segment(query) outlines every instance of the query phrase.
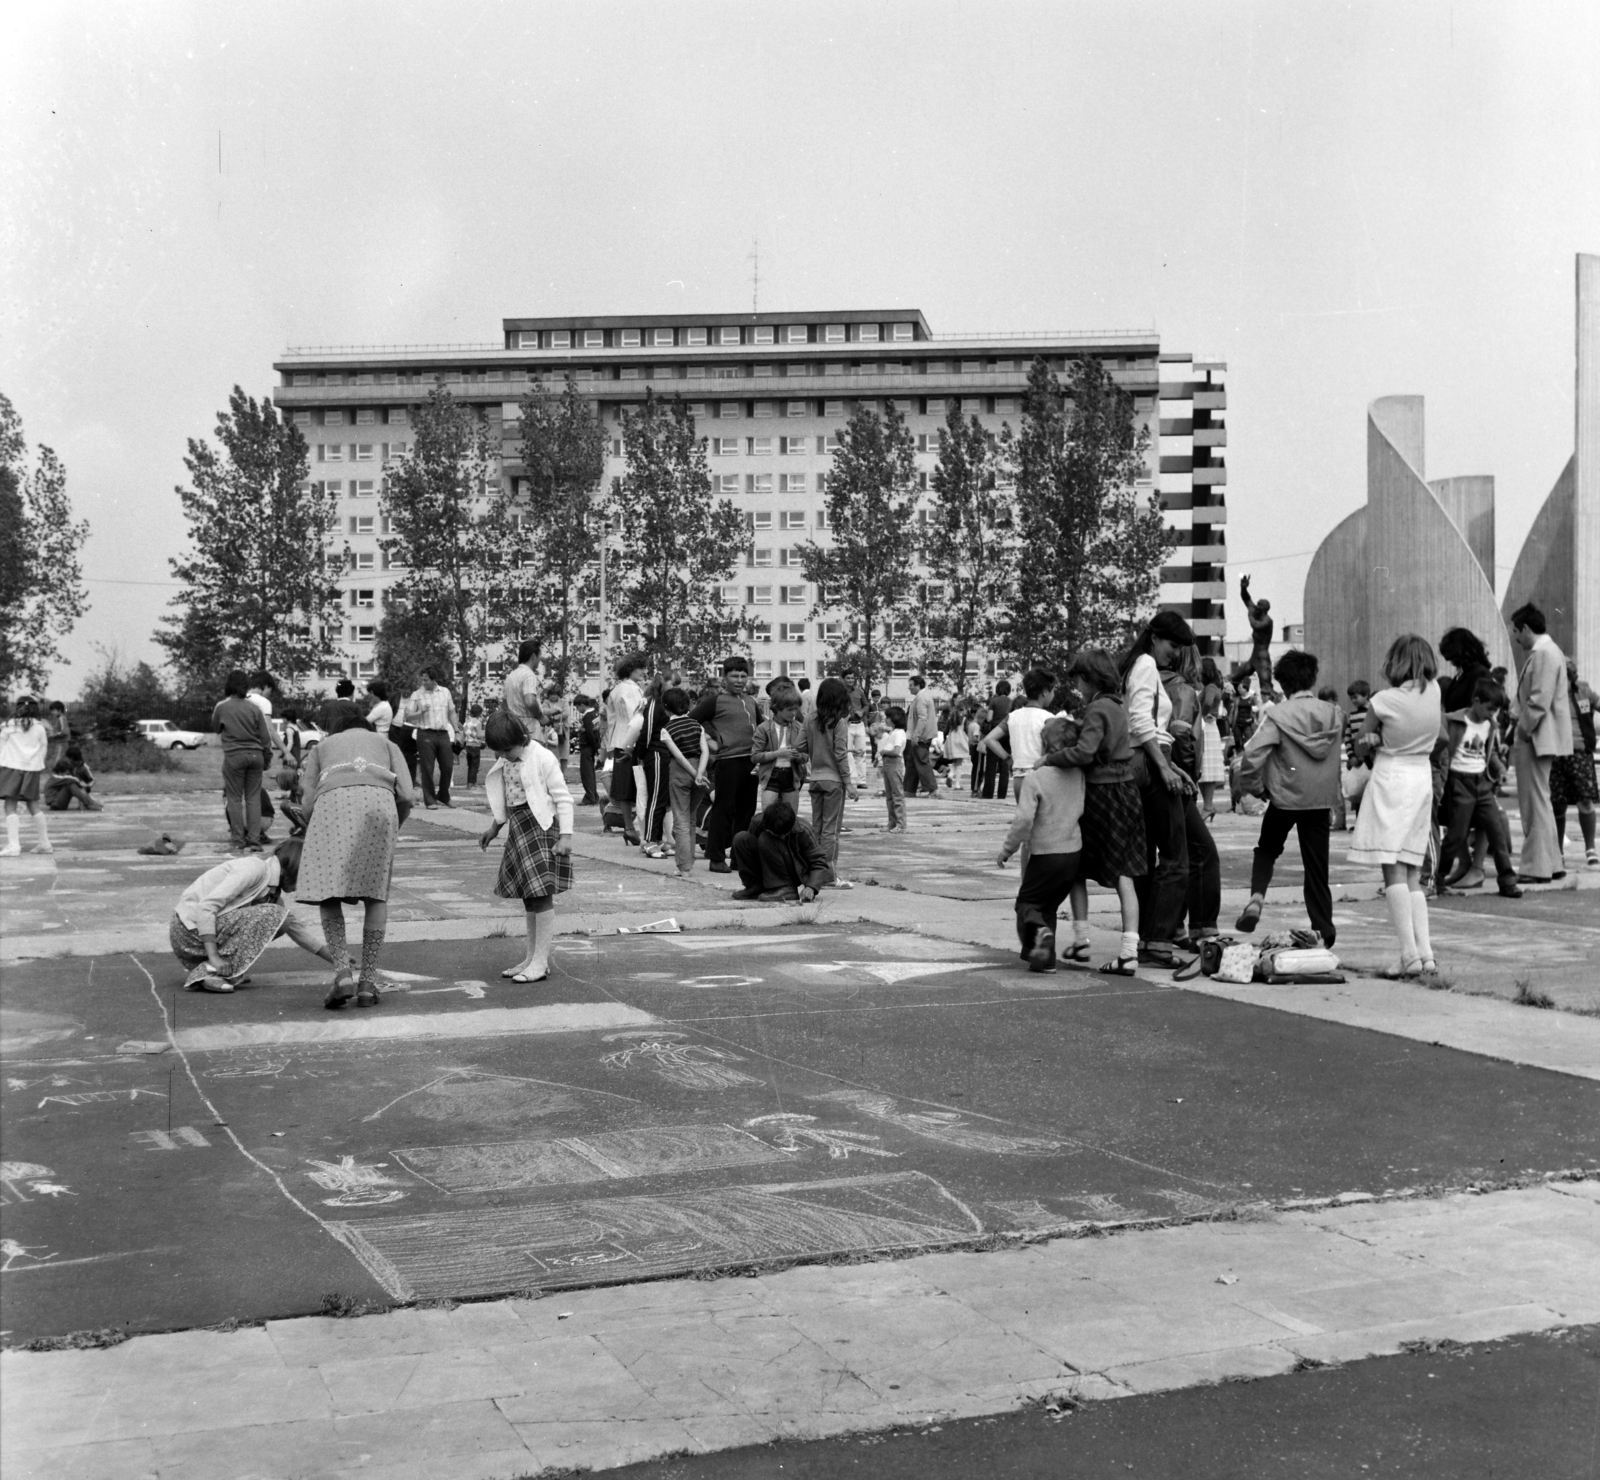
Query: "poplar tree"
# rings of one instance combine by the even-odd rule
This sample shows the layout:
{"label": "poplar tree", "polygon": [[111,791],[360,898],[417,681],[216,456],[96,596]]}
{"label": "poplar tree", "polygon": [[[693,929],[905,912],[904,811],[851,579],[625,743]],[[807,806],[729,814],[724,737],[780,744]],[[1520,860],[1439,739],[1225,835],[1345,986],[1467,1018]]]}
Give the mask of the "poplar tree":
{"label": "poplar tree", "polygon": [[73,521],[65,469],[52,449],[40,444],[35,467],[29,469],[23,425],[10,400],[0,393],[0,694],[8,695],[22,682],[35,691],[44,689],[50,665],[60,660],[58,644],[88,607],[78,558],[89,531],[87,521]]}
{"label": "poplar tree", "polygon": [[993,652],[1005,636],[1003,614],[1016,577],[1016,536],[1009,454],[1013,445],[1009,427],[998,437],[974,416],[963,422],[958,401],[950,402],[938,462],[930,482],[937,499],[930,511],[923,549],[930,576],[945,585],[944,601],[926,603],[931,651],[926,666],[954,666],[957,693],[965,688],[968,658],[975,648]]}
{"label": "poplar tree", "polygon": [[743,515],[730,500],[713,498],[704,440],[697,437],[693,418],[679,396],[665,403],[648,391],[644,405],[623,415],[623,445],[628,471],[613,481],[606,511],[620,535],[617,548],[608,552],[607,576],[613,583],[612,613],[641,627],[641,648],[692,672],[705,670],[734,646],[743,646],[739,633],[743,608],[721,602],[720,585],[731,578],[752,543]]}
{"label": "poplar tree", "polygon": [[913,441],[901,414],[890,403],[881,419],[869,406],[858,406],[839,436],[824,492],[831,542],[808,541],[799,547],[805,576],[818,587],[812,616],[841,612],[851,623],[834,649],[835,662],[856,667],[868,688],[886,670],[891,659],[907,654],[913,645],[912,612],[916,581],[913,565],[917,543],[914,516],[918,494]]}
{"label": "poplar tree", "polygon": [[326,544],[337,502],[321,485],[309,484],[307,448],[298,430],[265,398],[259,404],[235,385],[226,411],[217,414],[216,444],[189,438],[186,462],[192,485],[176,489],[189,525],[190,553],[169,562],[182,587],[155,638],[188,690],[215,686],[223,669],[240,665],[269,671],[292,681],[339,657],[340,611]]}
{"label": "poplar tree", "polygon": [[514,654],[515,640],[537,635],[545,646],[559,643],[559,656],[546,655],[552,676],[564,689],[576,661],[589,655],[589,646],[574,630],[584,611],[586,598],[593,594],[587,573],[597,554],[597,541],[593,518],[604,469],[606,438],[593,401],[582,396],[570,374],[559,397],[539,382],[531,385],[520,401],[518,430],[523,479],[506,516],[520,516],[527,526],[540,574],[526,583],[535,600],[524,625],[508,643],[508,658]]}
{"label": "poplar tree", "polygon": [[1006,614],[1006,647],[1020,667],[1041,662],[1058,668],[1081,647],[1097,645],[1114,649],[1126,645],[1156,608],[1161,566],[1174,543],[1154,492],[1141,499],[1135,483],[1147,470],[1149,431],[1137,424],[1132,398],[1114,383],[1098,358],[1087,356],[1070,362],[1065,387],[1042,358],[1031,366],[1016,449],[1016,497],[1021,550],[1013,599]]}

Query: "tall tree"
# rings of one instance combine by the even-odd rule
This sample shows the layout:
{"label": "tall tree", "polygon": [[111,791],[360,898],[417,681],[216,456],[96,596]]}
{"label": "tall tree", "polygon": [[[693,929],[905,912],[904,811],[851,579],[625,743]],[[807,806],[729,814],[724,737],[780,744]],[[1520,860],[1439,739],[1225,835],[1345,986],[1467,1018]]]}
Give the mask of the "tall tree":
{"label": "tall tree", "polygon": [[931,654],[956,671],[956,692],[965,688],[968,658],[976,647],[993,652],[1003,639],[1003,614],[1016,574],[1016,543],[1012,475],[1009,462],[1012,440],[1008,427],[1000,437],[984,427],[975,415],[963,423],[958,401],[952,399],[931,484],[938,500],[930,511],[923,549],[930,576],[945,585],[944,601],[926,603]]}
{"label": "tall tree", "polygon": [[597,538],[593,516],[604,468],[606,437],[592,401],[582,396],[570,374],[561,395],[555,396],[541,383],[532,383],[520,402],[519,430],[523,471],[518,510],[529,528],[543,579],[527,582],[539,600],[529,630],[516,634],[559,643],[559,655],[546,655],[552,677],[564,688],[576,661],[588,655],[588,645],[574,632],[588,594],[585,574],[596,556]]}
{"label": "tall tree", "polygon": [[672,664],[694,671],[705,669],[738,641],[743,608],[720,602],[719,585],[729,580],[752,542],[743,515],[729,500],[713,498],[704,441],[696,436],[694,420],[680,397],[664,403],[648,391],[644,405],[623,418],[626,475],[613,480],[607,512],[620,537],[618,548],[608,553],[608,579],[616,573],[615,615],[639,623],[644,647]]}
{"label": "tall tree", "polygon": [[89,531],[87,521],[73,521],[64,467],[52,449],[40,444],[36,465],[30,470],[22,422],[9,399],[0,393],[0,553],[0,694],[9,694],[20,684],[42,691],[51,664],[60,660],[58,644],[88,607],[78,558]]}
{"label": "tall tree", "polygon": [[391,601],[404,603],[415,626],[444,633],[455,652],[457,704],[464,716],[477,667],[487,655],[530,554],[529,535],[515,523],[501,483],[498,442],[478,412],[454,398],[440,380],[422,406],[410,408],[415,437],[410,450],[385,477],[380,505],[392,532],[380,542],[392,568],[404,572],[390,589]]}
{"label": "tall tree", "polygon": [[1007,649],[1019,665],[1061,662],[1085,645],[1117,647],[1126,643],[1155,608],[1161,566],[1175,539],[1166,529],[1155,493],[1141,500],[1135,484],[1148,467],[1149,431],[1137,424],[1132,398],[1116,386],[1097,357],[1087,356],[1069,363],[1066,388],[1042,358],[1031,366],[1016,454],[1019,533],[1022,552],[1007,622]]}
{"label": "tall tree", "polygon": [[405,599],[392,599],[386,606],[376,633],[374,656],[379,678],[387,684],[392,701],[396,702],[417,687],[422,667],[431,666],[443,673],[452,674],[451,687],[454,688],[452,642],[444,622],[437,613],[416,611]]}
{"label": "tall tree", "polygon": [[889,661],[910,651],[914,639],[912,610],[916,579],[913,565],[917,543],[914,515],[918,495],[913,440],[892,401],[881,419],[870,407],[858,406],[846,427],[838,432],[838,447],[826,479],[825,502],[832,541],[825,545],[810,540],[800,547],[805,576],[818,587],[813,616],[838,611],[851,621],[834,652],[836,661],[854,666],[868,686],[886,670]]}
{"label": "tall tree", "polygon": [[216,445],[190,438],[185,461],[193,486],[177,488],[189,526],[190,553],[169,563],[183,586],[156,636],[183,684],[211,682],[220,667],[240,665],[269,670],[292,681],[339,656],[340,614],[326,543],[337,502],[321,485],[309,484],[307,448],[300,434],[266,398],[259,403],[234,386],[227,411],[217,414]]}

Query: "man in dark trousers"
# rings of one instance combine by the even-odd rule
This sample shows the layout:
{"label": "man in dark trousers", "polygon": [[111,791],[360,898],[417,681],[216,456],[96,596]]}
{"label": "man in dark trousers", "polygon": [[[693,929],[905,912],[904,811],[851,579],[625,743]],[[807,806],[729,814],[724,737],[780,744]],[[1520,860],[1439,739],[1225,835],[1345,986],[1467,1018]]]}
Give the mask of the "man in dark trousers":
{"label": "man in dark trousers", "polygon": [[[997,756],[986,754],[982,797],[992,800],[997,794],[1001,800],[1009,800],[1011,787],[1011,762],[1009,756]],[[988,712],[982,723],[983,734],[987,735],[1007,720],[1011,711],[1011,686],[1008,680],[1002,679],[997,683],[989,705]]]}
{"label": "man in dark trousers", "polygon": [[774,902],[809,902],[834,876],[811,829],[797,820],[792,806],[779,800],[768,805],[733,841],[732,854],[743,886],[733,898]]}
{"label": "man in dark trousers", "polygon": [[702,700],[690,711],[690,717],[711,733],[719,743],[712,772],[715,799],[707,821],[709,870],[719,873],[732,872],[726,853],[735,835],[748,825],[758,802],[758,779],[752,770],[751,755],[753,733],[760,716],[756,701],[748,694],[749,666],[746,658],[737,655],[723,660],[721,689]]}
{"label": "man in dark trousers", "polygon": [[908,773],[905,795],[914,796],[920,791],[931,796],[937,794],[938,784],[930,756],[931,743],[937,734],[937,708],[933,696],[927,689],[925,678],[918,674],[910,679],[911,701],[908,707],[906,729],[907,748],[906,755]]}

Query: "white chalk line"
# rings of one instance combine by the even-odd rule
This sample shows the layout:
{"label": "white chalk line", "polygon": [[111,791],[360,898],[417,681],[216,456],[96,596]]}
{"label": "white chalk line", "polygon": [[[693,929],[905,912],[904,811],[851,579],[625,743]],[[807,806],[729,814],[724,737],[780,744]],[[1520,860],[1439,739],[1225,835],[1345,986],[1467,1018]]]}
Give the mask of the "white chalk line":
{"label": "white chalk line", "polygon": [[408,1290],[388,1260],[373,1261],[351,1240],[292,1193],[279,1174],[247,1149],[201,1087],[187,1054],[178,1043],[167,1009],[151,974],[135,956],[129,957],[145,976],[173,1051],[177,1054],[197,1095],[206,1107],[217,1127],[223,1130],[240,1154],[270,1178],[284,1197],[355,1257],[391,1299],[399,1301],[410,1298]]}

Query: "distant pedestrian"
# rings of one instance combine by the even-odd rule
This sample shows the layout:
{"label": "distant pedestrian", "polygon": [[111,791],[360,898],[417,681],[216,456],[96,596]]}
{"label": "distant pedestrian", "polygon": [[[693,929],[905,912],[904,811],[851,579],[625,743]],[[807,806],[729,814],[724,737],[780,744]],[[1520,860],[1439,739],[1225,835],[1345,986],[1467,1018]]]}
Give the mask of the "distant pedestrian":
{"label": "distant pedestrian", "polygon": [[847,797],[854,801],[858,791],[849,779],[847,742],[849,691],[838,678],[827,678],[818,687],[816,714],[806,730],[808,781],[812,810],[812,828],[833,876],[831,885],[842,889],[854,886],[838,877],[838,841]]}
{"label": "distant pedestrian", "polygon": [[907,747],[906,712],[899,706],[891,705],[886,712],[886,728],[877,741],[888,817],[886,832],[904,834],[907,830],[907,810],[905,804],[905,756]]}
{"label": "distant pedestrian", "polygon": [[805,733],[801,693],[792,686],[779,689],[771,695],[771,714],[757,724],[752,737],[751,761],[757,775],[758,803],[763,808],[775,801],[783,801],[794,807],[798,806],[804,763],[803,757]]}
{"label": "distant pedestrian", "polygon": [[709,870],[720,874],[733,871],[726,854],[733,837],[748,824],[757,806],[757,777],[752,771],[751,752],[755,727],[761,717],[755,699],[748,694],[749,664],[741,655],[723,660],[721,685],[713,697],[701,700],[690,713],[715,739],[717,745],[713,772],[715,797],[707,825]]}
{"label": "distant pedestrian", "polygon": [[462,722],[461,736],[466,765],[466,785],[473,788],[477,785],[482,752],[484,747],[484,717],[482,704],[474,702],[470,707],[467,716]]}
{"label": "distant pedestrian", "polygon": [[1249,900],[1235,925],[1240,932],[1253,932],[1262,914],[1273,871],[1291,829],[1297,832],[1304,877],[1304,898],[1309,921],[1326,946],[1332,947],[1336,935],[1329,878],[1329,839],[1331,812],[1339,792],[1344,717],[1338,703],[1314,695],[1319,660],[1309,653],[1292,650],[1278,659],[1273,675],[1287,698],[1267,712],[1242,757],[1242,781],[1247,792],[1264,791],[1268,802],[1253,857]]}
{"label": "distant pedestrian", "polygon": [[[1010,800],[1011,759],[1009,753],[996,754],[983,744],[976,748],[984,757],[983,799],[992,799],[998,796],[1002,800]],[[985,736],[991,734],[1007,720],[1012,708],[1010,680],[1002,679],[995,685],[982,726]]]}
{"label": "distant pedestrian", "polygon": [[[1079,882],[1082,857],[1081,827],[1086,789],[1083,771],[1076,767],[1041,766],[1030,770],[1021,787],[1016,813],[999,851],[998,862],[1002,868],[1019,849],[1024,850],[1023,871],[1015,907],[1021,954],[1032,972],[1043,973],[1056,970],[1055,925],[1060,907]],[[1052,715],[1040,734],[1045,753],[1064,749],[1077,727],[1065,717]]]}
{"label": "distant pedestrian", "polygon": [[626,843],[636,846],[640,843],[635,813],[636,789],[633,773],[633,753],[640,727],[644,696],[636,677],[646,671],[649,659],[642,652],[634,652],[617,659],[614,670],[616,679],[605,698],[607,724],[605,746],[611,765],[608,799],[602,815],[603,832],[608,833],[620,825]]}
{"label": "distant pedestrian", "polygon": [[571,796],[554,753],[529,736],[521,723],[502,709],[486,721],[486,745],[498,756],[485,781],[493,822],[479,838],[484,850],[503,828],[510,827],[493,891],[497,897],[522,900],[528,945],[523,960],[500,974],[517,985],[540,983],[549,977],[555,895],[571,888],[574,880],[571,852],[574,815]]}
{"label": "distant pedestrian", "polygon": [[644,784],[640,820],[643,856],[658,859],[671,856],[664,843],[665,827],[671,804],[670,783],[671,759],[661,740],[669,715],[661,701],[667,687],[665,675],[655,674],[645,686],[639,731],[633,751],[633,763],[643,777]]}
{"label": "distant pedestrian", "polygon": [[213,708],[212,727],[221,737],[224,798],[232,845],[239,850],[258,848],[264,844],[262,785],[265,758],[277,752],[286,766],[290,764],[261,707],[249,698],[249,680],[244,671],[235,669],[225,679],[225,697]]}
{"label": "distant pedestrian", "polygon": [[1047,668],[1035,667],[1025,673],[1023,679],[1024,704],[1009,708],[1006,716],[985,738],[983,744],[993,759],[1008,760],[1014,790],[1020,795],[1022,781],[1041,760],[1040,736],[1050,718],[1056,694],[1057,676]]}
{"label": "distant pedestrian", "polygon": [[1431,646],[1420,635],[1407,634],[1393,641],[1382,669],[1390,687],[1374,695],[1357,744],[1360,751],[1377,750],[1348,854],[1349,862],[1381,865],[1386,902],[1400,952],[1399,966],[1383,973],[1389,978],[1413,978],[1436,970],[1421,872],[1433,830],[1434,793],[1431,754],[1441,733],[1442,717],[1436,663]]}
{"label": "distant pedestrian", "polygon": [[1572,754],[1573,732],[1565,657],[1547,632],[1544,613],[1529,602],[1513,613],[1511,619],[1513,640],[1527,656],[1519,678],[1513,757],[1524,838],[1519,863],[1519,883],[1545,883],[1564,874],[1560,840],[1556,832],[1550,778],[1557,758]]}
{"label": "distant pedestrian", "polygon": [[1551,769],[1551,793],[1558,845],[1564,853],[1566,814],[1569,807],[1576,807],[1588,868],[1600,867],[1600,853],[1596,849],[1595,810],[1600,798],[1595,769],[1596,735],[1593,692],[1579,679],[1576,661],[1569,658],[1566,663],[1568,705],[1573,717],[1573,749],[1570,755],[1556,757]]}
{"label": "distant pedestrian", "polygon": [[402,716],[415,728],[418,770],[424,807],[431,810],[438,806],[451,807],[450,781],[454,766],[454,744],[456,725],[454,700],[439,669],[431,665],[422,668],[418,687],[405,702]]}
{"label": "distant pedestrian", "polygon": [[537,670],[541,646],[539,639],[528,638],[519,643],[517,663],[507,674],[502,685],[502,699],[507,712],[521,723],[531,739],[542,740],[545,715],[541,699],[541,683]]}
{"label": "distant pedestrian", "polygon": [[932,743],[938,731],[936,704],[923,676],[915,675],[909,681],[911,699],[904,726],[907,742],[907,775],[906,796],[915,796],[920,791],[931,796],[937,793],[937,780],[930,756]]}
{"label": "distant pedestrian", "polygon": [[662,703],[668,719],[660,737],[670,760],[669,790],[673,823],[673,850],[678,876],[687,878],[692,871],[695,852],[695,798],[705,790],[710,754],[704,731],[690,716],[690,696],[685,689],[675,686],[664,692]]}
{"label": "distant pedestrian", "polygon": [[578,805],[589,806],[599,805],[596,757],[601,746],[602,738],[597,704],[592,696],[580,694],[576,701],[579,718],[577,727],[579,770],[582,792]]}
{"label": "distant pedestrian", "polygon": [[1201,723],[1204,731],[1199,781],[1204,820],[1208,825],[1215,820],[1215,787],[1228,781],[1227,756],[1228,748],[1220,718],[1224,699],[1222,675],[1214,659],[1206,656],[1201,663]]}
{"label": "distant pedestrian", "polygon": [[17,856],[21,853],[19,805],[35,818],[36,841],[32,851],[38,854],[53,854],[45,817],[38,807],[49,744],[49,731],[40,716],[38,702],[32,695],[19,696],[12,716],[0,726],[0,798],[4,801],[7,835],[3,856]]}
{"label": "distant pedestrian", "polygon": [[390,730],[394,711],[389,699],[389,692],[387,684],[380,680],[375,680],[367,685],[367,695],[371,703],[367,711],[366,717],[374,732],[385,738],[390,738]]}
{"label": "distant pedestrian", "polygon": [[[305,847],[299,869],[298,898],[319,905],[323,931],[332,954],[336,974],[323,1004],[330,1009],[342,1008],[354,995],[357,1007],[374,1007],[378,1004],[377,963],[386,932],[387,903],[398,830],[412,809],[413,795],[403,756],[393,742],[378,735],[352,714],[340,714],[335,722],[343,726],[310,750],[301,773],[302,805],[307,816]],[[360,900],[364,908],[359,970],[354,970],[346,933],[344,902]]]}
{"label": "distant pedestrian", "polygon": [[72,737],[71,727],[67,719],[63,702],[56,700],[49,703],[43,717],[48,737],[48,748],[46,758],[46,770],[53,770],[56,764],[65,756]]}
{"label": "distant pedestrian", "polygon": [[1509,828],[1495,796],[1495,787],[1506,766],[1494,718],[1505,701],[1504,690],[1487,669],[1476,679],[1471,702],[1466,708],[1447,712],[1445,718],[1450,743],[1447,783],[1440,814],[1446,830],[1438,873],[1440,894],[1451,893],[1448,881],[1471,861],[1471,834],[1481,831],[1493,853],[1502,897],[1522,898],[1510,847]]}
{"label": "distant pedestrian", "polygon": [[[731,852],[742,884],[734,899],[807,903],[834,880],[833,870],[812,830],[797,819],[793,809],[782,801],[770,804],[732,841]],[[816,698],[820,709],[824,691],[831,680],[825,680]]]}
{"label": "distant pedestrian", "polygon": [[964,705],[958,702],[953,704],[948,712],[943,729],[946,759],[948,763],[945,778],[946,789],[956,789],[964,784],[971,749],[967,734]]}

